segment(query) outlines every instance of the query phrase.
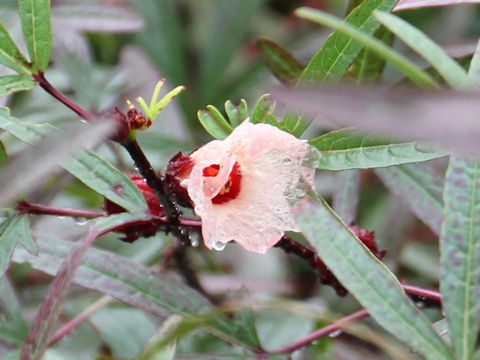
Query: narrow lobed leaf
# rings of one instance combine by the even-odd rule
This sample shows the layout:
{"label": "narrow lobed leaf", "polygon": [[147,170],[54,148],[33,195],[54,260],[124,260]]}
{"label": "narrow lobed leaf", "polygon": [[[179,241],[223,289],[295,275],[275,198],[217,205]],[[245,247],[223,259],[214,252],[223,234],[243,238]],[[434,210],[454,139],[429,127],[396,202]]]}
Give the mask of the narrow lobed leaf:
{"label": "narrow lobed leaf", "polygon": [[62,263],[53,281],[50,286],[46,296],[37,313],[30,332],[22,349],[21,355],[21,359],[28,359],[37,360],[41,359],[48,345],[48,341],[53,334],[53,331],[70,288],[72,284],[75,273],[82,262],[85,255],[89,247],[97,237],[99,231],[95,228],[90,228],[83,238],[76,244]]}
{"label": "narrow lobed leaf", "polygon": [[429,226],[434,233],[439,235],[442,223],[444,218],[443,213],[443,204],[441,194],[443,190],[443,178],[425,168],[417,165],[405,165],[400,166],[378,169],[375,172],[392,194],[396,196],[405,203],[416,216]]}
{"label": "narrow lobed leaf", "polygon": [[28,252],[34,254],[38,253],[36,244],[31,234],[29,224],[26,216],[20,216],[16,213],[12,213],[8,217],[4,219],[0,225],[0,277],[2,277],[9,266],[11,257],[14,249],[18,244],[22,244]]}
{"label": "narrow lobed leaf", "polygon": [[246,102],[243,98],[238,105],[233,104],[229,99],[225,103],[225,110],[230,121],[232,127],[234,128],[241,124],[244,120],[248,118],[248,107]]}
{"label": "narrow lobed leaf", "polygon": [[[335,29],[345,38],[343,42],[355,44],[356,50],[352,59],[346,59],[338,53],[336,41],[327,48],[329,53],[323,56],[324,60],[312,67],[316,69],[323,67],[322,62],[329,64],[333,60],[333,65],[341,61],[341,70],[337,76],[329,75],[329,79],[334,80],[338,77],[343,76],[353,60],[364,46],[378,55],[382,57],[403,72],[414,82],[421,87],[429,89],[434,88],[438,88],[438,84],[431,76],[405,57],[399,54],[386,45],[381,41],[373,37],[370,32],[364,32],[349,23],[327,13],[318,10],[314,10],[307,8],[301,8],[296,11],[296,15],[319,24],[327,26]],[[328,71],[324,70],[314,70],[322,75],[320,76],[311,74],[310,63],[302,74],[301,83],[319,81],[327,76],[321,74],[328,74],[332,71],[327,68]],[[362,7],[358,6],[349,16],[349,17]],[[367,1],[362,4],[373,4]],[[373,32],[379,27],[375,26]]]}
{"label": "narrow lobed leaf", "polygon": [[105,160],[91,151],[86,150],[81,152],[64,164],[63,167],[71,174],[101,195],[119,205],[128,211],[133,213],[137,212],[144,213],[147,209],[147,205],[145,200],[137,186],[125,175],[110,164]]}
{"label": "narrow lobed leaf", "polygon": [[52,48],[53,38],[51,20],[50,0],[19,0],[19,9],[23,32],[27,45],[28,50],[30,55],[30,59],[34,67],[33,72],[37,73],[46,71],[49,62]]}
{"label": "narrow lobed leaf", "polygon": [[81,148],[90,146],[103,139],[111,133],[113,124],[109,122],[100,122],[93,124],[89,124],[77,123],[69,127],[59,136],[58,132],[45,137],[40,140],[32,147],[26,148],[16,157],[14,162],[9,163],[3,167],[0,173],[0,181],[3,185],[0,189],[0,206],[5,206],[11,201],[15,199],[22,193],[28,191],[32,191],[40,186],[45,178],[58,169],[59,165],[75,152]]}
{"label": "narrow lobed leaf", "polygon": [[480,304],[478,300],[480,293],[480,274],[479,270],[480,256],[480,159],[466,156],[452,156],[446,173],[444,195],[444,209],[445,219],[442,226],[440,239],[441,261],[441,282],[442,304],[448,321],[457,359],[472,359],[480,325]]}
{"label": "narrow lobed leaf", "polygon": [[398,11],[416,9],[426,7],[433,7],[454,5],[461,4],[475,4],[480,3],[480,0],[399,0],[393,11],[398,12]]}
{"label": "narrow lobed leaf", "polygon": [[11,116],[8,108],[4,107],[0,107],[0,128],[6,130],[14,136],[26,143],[31,144],[36,142],[44,135],[45,135],[54,128],[47,124],[34,124],[20,121],[16,118]]}
{"label": "narrow lobed leaf", "polygon": [[265,94],[260,97],[253,111],[250,121],[255,124],[256,123],[265,123],[273,125],[280,127],[280,124],[276,118],[273,114],[275,107],[275,102],[271,98],[270,94]]}
{"label": "narrow lobed leaf", "polygon": [[436,151],[424,144],[417,142],[412,142],[402,143],[389,140],[381,140],[372,136],[360,136],[354,129],[348,128],[330,132],[310,141],[310,144],[320,151],[312,160],[312,166],[321,169],[333,170],[360,169],[383,167],[425,161],[448,155],[446,151]]}
{"label": "narrow lobed leaf", "polygon": [[[373,51],[364,48],[352,64],[346,76],[347,79],[353,79],[354,83],[358,84],[365,83],[373,83],[377,81],[385,68],[386,62],[384,58],[379,56]],[[382,26],[372,35],[376,38],[391,47],[394,40],[394,34],[383,26]]]}
{"label": "narrow lobed leaf", "polygon": [[365,308],[378,324],[427,358],[433,360],[454,360],[451,351],[439,337],[427,319],[405,294],[398,281],[388,268],[370,252],[333,211],[324,200],[315,194],[311,195],[315,198],[304,201],[296,211],[295,215],[296,223],[331,271]]}
{"label": "narrow lobed leaf", "polygon": [[381,11],[374,11],[375,17],[386,27],[409,46],[433,65],[433,66],[442,76],[452,88],[459,89],[471,89],[472,85],[463,67],[452,58],[439,46],[418,29],[399,17],[389,13]]}
{"label": "narrow lobed leaf", "polygon": [[37,86],[37,84],[32,77],[26,74],[21,74],[17,75],[9,75],[0,77],[0,96],[4,96],[12,94],[21,91],[31,90]]}
{"label": "narrow lobed leaf", "polygon": [[27,60],[20,51],[15,43],[10,36],[8,31],[5,27],[3,23],[0,22],[0,64],[4,65],[20,73],[29,74],[31,73],[30,66]]}
{"label": "narrow lobed leaf", "polygon": [[[340,29],[336,29],[334,33],[330,35],[320,50],[314,56],[306,67],[301,76],[300,83],[313,82],[318,82],[326,80],[331,81],[337,81],[341,79],[347,71],[349,67],[362,49],[364,44],[354,41],[354,39]],[[366,35],[372,35],[379,28],[380,24],[373,16],[372,13],[375,9],[389,11],[396,5],[397,0],[376,0],[374,1],[366,1],[355,7],[358,3],[351,3],[350,12],[346,18],[345,23],[349,24],[354,31],[358,31]],[[296,15],[315,21],[310,17],[314,14],[314,10],[306,8],[297,9]]]}
{"label": "narrow lobed leaf", "polygon": [[220,139],[221,140],[227,137],[233,130],[231,126],[224,117],[218,110],[215,106],[209,105],[206,110],[200,110],[197,112],[197,116],[200,122],[206,131],[216,139]]}
{"label": "narrow lobed leaf", "polygon": [[304,65],[299,61],[286,49],[277,43],[269,39],[261,38],[257,40],[257,45],[259,48],[264,62],[275,77],[284,85],[294,85],[301,75],[304,69]]}

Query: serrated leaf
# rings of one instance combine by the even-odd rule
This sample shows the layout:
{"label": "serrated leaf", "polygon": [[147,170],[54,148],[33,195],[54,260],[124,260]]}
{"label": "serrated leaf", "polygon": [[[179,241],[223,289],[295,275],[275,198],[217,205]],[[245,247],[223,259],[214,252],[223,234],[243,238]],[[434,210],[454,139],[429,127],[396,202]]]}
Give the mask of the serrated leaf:
{"label": "serrated leaf", "polygon": [[256,123],[265,123],[273,125],[280,127],[280,125],[278,121],[273,114],[275,107],[275,102],[271,98],[270,94],[265,94],[260,97],[253,111],[250,121],[255,124]]}
{"label": "serrated leaf", "polygon": [[67,128],[64,132],[51,134],[43,138],[32,147],[28,147],[16,156],[15,161],[10,162],[5,165],[0,173],[0,181],[3,185],[0,189],[0,206],[5,206],[11,201],[16,199],[21,193],[34,190],[42,185],[42,181],[50,175],[53,171],[57,170],[59,165],[81,148],[90,146],[105,138],[112,130],[112,122],[103,121],[92,124],[75,123]]}
{"label": "serrated leaf", "polygon": [[461,89],[468,89],[472,87],[471,81],[468,78],[466,71],[439,46],[418,29],[399,17],[389,13],[381,11],[374,11],[375,17],[386,27],[409,46],[433,65],[433,66],[442,76],[452,88]]}
{"label": "serrated leaf", "polygon": [[3,96],[18,92],[19,91],[31,90],[37,86],[37,84],[32,77],[26,74],[21,74],[17,75],[9,75],[0,77],[0,96]]}
{"label": "serrated leaf", "polygon": [[[354,41],[349,35],[344,33],[337,29],[325,42],[319,52],[317,52],[306,67],[301,76],[300,82],[319,82],[324,80],[333,81],[339,81],[344,75],[363,47],[361,43]],[[375,1],[365,1],[361,4],[353,9],[346,18],[345,22],[349,24],[354,28],[367,35],[372,35],[379,28],[380,24],[373,16],[372,13],[375,9],[389,11],[396,5],[397,0],[377,0]],[[313,11],[312,9],[302,8],[296,12],[302,17]]]}
{"label": "serrated leaf", "polygon": [[36,254],[37,252],[37,246],[31,234],[29,224],[26,216],[20,216],[15,213],[4,219],[0,226],[0,277],[3,276],[9,265],[14,248],[19,244],[23,245],[29,253]]}
{"label": "serrated leaf", "polygon": [[63,304],[67,296],[75,274],[90,246],[97,237],[98,233],[97,229],[93,227],[82,238],[69,252],[65,259],[60,266],[53,281],[50,285],[46,296],[37,313],[30,332],[25,342],[21,352],[21,359],[28,359],[37,360],[41,359],[48,345],[48,341],[53,334],[53,330],[60,315]]}
{"label": "serrated leaf", "polygon": [[383,167],[430,160],[448,155],[447,151],[436,151],[425,145],[420,142],[412,142],[402,143],[389,140],[383,140],[370,136],[360,136],[352,128],[348,128],[330,132],[310,141],[310,144],[320,151],[312,160],[311,165],[317,168],[331,170],[361,169]]}
{"label": "serrated leaf", "polygon": [[30,55],[30,59],[34,67],[34,73],[44,72],[48,66],[52,49],[53,37],[51,23],[51,17],[50,0],[19,0],[19,7],[23,33],[26,41],[28,50]]}
{"label": "serrated leaf", "polygon": [[429,7],[444,6],[462,4],[473,4],[480,3],[480,0],[399,0],[393,11],[399,11],[412,9],[416,9],[425,7]]}
{"label": "serrated leaf", "polygon": [[312,122],[312,119],[306,116],[296,113],[289,111],[285,116],[282,121],[282,129],[292,134],[298,138],[305,132]]}
{"label": "serrated leaf", "polygon": [[479,270],[480,256],[480,159],[466,156],[452,156],[446,173],[444,195],[444,209],[445,219],[442,226],[440,239],[441,259],[441,283],[442,303],[449,325],[456,356],[457,359],[471,359],[473,355],[480,323],[480,305],[478,298],[480,291],[480,274]]}
{"label": "serrated leaf", "polygon": [[436,360],[445,359],[453,360],[453,356],[450,350],[439,337],[427,319],[405,294],[399,282],[390,270],[371,253],[331,209],[325,201],[316,194],[311,195],[315,198],[303,202],[295,213],[296,223],[331,271],[365,308],[376,322],[396,337],[410,346],[428,359]]}
{"label": "serrated leaf", "polygon": [[304,65],[299,61],[286,49],[277,43],[269,39],[261,38],[257,40],[257,46],[259,47],[263,61],[277,79],[285,85],[294,85],[304,70]]}
{"label": "serrated leaf", "polygon": [[221,140],[228,136],[232,131],[233,129],[217,108],[211,105],[207,105],[207,110],[200,110],[197,112],[197,116],[200,122],[207,132],[215,138]]}
{"label": "serrated leaf", "polygon": [[443,188],[443,179],[437,175],[432,173],[426,168],[414,165],[399,166],[374,170],[384,183],[391,193],[395,195],[407,205],[413,213],[431,228],[433,232],[439,235],[443,218],[443,204],[441,196]]}
{"label": "serrated leaf", "polygon": [[[347,78],[352,78],[356,84],[367,83],[372,83],[378,80],[384,69],[386,64],[385,60],[370,50],[366,49],[362,49],[358,56],[353,63],[347,74]],[[391,47],[393,43],[394,37],[393,33],[388,30],[382,25],[374,34],[373,36],[381,41]]]}
{"label": "serrated leaf", "polygon": [[[319,24],[333,28],[337,30],[338,36],[342,36],[340,46],[344,45],[342,52],[338,52],[336,39],[332,44],[323,47],[319,52],[323,54],[318,58],[315,56],[305,70],[299,82],[304,83],[329,79],[329,81],[339,80],[345,73],[351,63],[363,47],[365,47],[382,57],[403,72],[414,82],[421,87],[429,89],[439,87],[435,80],[428,74],[408,59],[394,51],[380,40],[374,38],[371,34],[377,29],[379,25],[368,29],[372,32],[365,32],[345,21],[319,10],[314,10],[307,8],[301,8],[296,11],[296,15]],[[343,55],[348,46],[353,46],[355,51],[352,51],[353,56]],[[358,16],[357,12],[362,11],[362,5],[360,5],[346,18],[348,19],[353,15]],[[366,1],[364,6],[371,6],[373,2]],[[334,38],[333,34],[329,39]]]}
{"label": "serrated leaf", "polygon": [[[83,263],[77,271],[74,282],[79,285],[111,296],[123,302],[145,310],[162,318],[178,313],[193,318],[200,314],[214,312],[214,307],[199,293],[168,275],[156,272],[125,257],[106,251],[94,248],[90,248]],[[67,255],[72,245],[71,242],[49,238],[41,238],[37,240],[40,252],[38,256],[32,256],[20,249],[15,252],[13,258],[17,262],[29,262],[34,268],[52,275],[56,273],[60,265]],[[250,338],[244,336],[241,324],[237,324],[235,320],[228,320],[220,314],[208,323],[208,327],[214,333],[227,341],[247,347],[258,348],[259,344],[251,343]]]}
{"label": "serrated leaf", "polygon": [[18,48],[14,41],[13,41],[3,23],[0,22],[0,63],[20,73],[30,74],[31,70],[28,62]]}
{"label": "serrated leaf", "polygon": [[73,158],[66,162],[63,166],[67,171],[101,195],[119,205],[129,212],[144,212],[148,209],[145,199],[136,185],[125,175],[114,167],[101,157],[90,151],[85,150],[81,152]]}
{"label": "serrated leaf", "polygon": [[47,124],[34,124],[20,121],[16,118],[11,116],[8,108],[4,107],[0,107],[0,128],[6,130],[14,136],[26,143],[32,144],[39,140],[43,135],[45,135],[54,128]]}
{"label": "serrated leaf", "polygon": [[246,119],[248,118],[248,107],[246,101],[243,99],[241,99],[240,103],[237,105],[234,104],[229,100],[225,102],[225,110],[232,126],[234,128],[236,127]]}

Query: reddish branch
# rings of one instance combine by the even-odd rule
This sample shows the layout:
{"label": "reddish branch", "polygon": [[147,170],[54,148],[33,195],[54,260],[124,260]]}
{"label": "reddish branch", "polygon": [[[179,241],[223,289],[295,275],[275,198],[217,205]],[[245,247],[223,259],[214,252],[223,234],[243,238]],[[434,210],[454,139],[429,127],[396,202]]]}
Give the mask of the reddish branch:
{"label": "reddish branch", "polygon": [[65,105],[76,113],[81,117],[91,122],[95,122],[95,117],[87,111],[79,106],[74,102],[60,92],[54,87],[49,83],[42,72],[38,74],[34,74],[32,75],[35,81],[48,93]]}

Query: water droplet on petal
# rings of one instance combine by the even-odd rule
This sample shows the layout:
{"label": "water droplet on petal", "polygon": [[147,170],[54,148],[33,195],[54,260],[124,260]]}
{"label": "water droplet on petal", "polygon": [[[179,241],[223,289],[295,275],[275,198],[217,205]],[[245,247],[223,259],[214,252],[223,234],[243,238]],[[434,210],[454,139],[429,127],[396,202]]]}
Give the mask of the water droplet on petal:
{"label": "water droplet on petal", "polygon": [[217,241],[215,241],[212,246],[215,250],[220,251],[224,250],[224,249],[226,245],[227,244]]}
{"label": "water droplet on petal", "polygon": [[329,337],[333,337],[332,338],[340,336],[343,332],[343,330],[339,329],[337,330],[336,330],[329,334]]}

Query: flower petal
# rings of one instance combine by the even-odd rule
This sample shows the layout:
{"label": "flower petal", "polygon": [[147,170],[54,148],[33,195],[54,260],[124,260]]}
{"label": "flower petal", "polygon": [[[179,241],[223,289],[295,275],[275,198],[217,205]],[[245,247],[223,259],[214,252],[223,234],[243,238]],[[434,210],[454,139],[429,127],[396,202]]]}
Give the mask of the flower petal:
{"label": "flower petal", "polygon": [[[285,231],[297,230],[291,212],[292,205],[305,196],[308,187],[313,185],[314,169],[304,166],[304,162],[309,153],[309,144],[268,124],[252,124],[247,120],[239,126],[223,141],[212,141],[191,154],[194,165],[189,177],[181,185],[186,187],[193,203],[195,212],[202,218],[202,232],[206,247],[220,249],[228,242],[234,240],[248,250],[260,253],[264,253],[281,239]],[[235,162],[239,163],[241,174],[241,189],[237,197],[227,202],[219,204],[212,203],[212,198],[216,196],[227,182]],[[213,165],[219,165],[219,172],[217,176],[204,176],[203,169]]]}

